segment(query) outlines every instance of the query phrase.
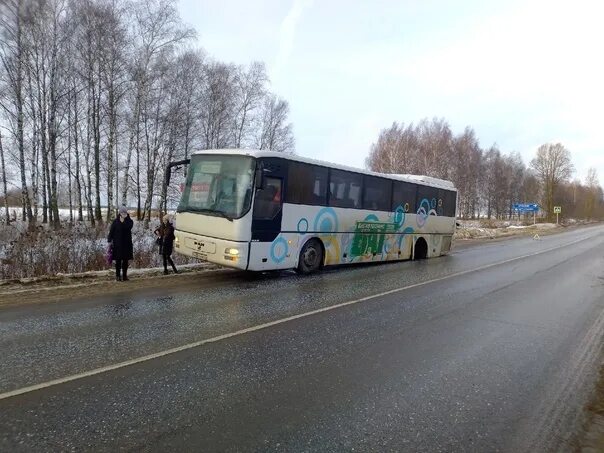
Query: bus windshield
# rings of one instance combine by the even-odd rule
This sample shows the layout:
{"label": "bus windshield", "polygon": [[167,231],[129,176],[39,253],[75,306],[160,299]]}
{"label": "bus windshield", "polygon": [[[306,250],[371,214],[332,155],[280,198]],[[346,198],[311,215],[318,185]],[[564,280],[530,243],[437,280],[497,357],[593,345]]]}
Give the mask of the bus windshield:
{"label": "bus windshield", "polygon": [[254,168],[254,158],[245,156],[208,155],[192,155],[184,191],[177,212],[196,212],[225,217],[231,220],[242,217],[250,209]]}

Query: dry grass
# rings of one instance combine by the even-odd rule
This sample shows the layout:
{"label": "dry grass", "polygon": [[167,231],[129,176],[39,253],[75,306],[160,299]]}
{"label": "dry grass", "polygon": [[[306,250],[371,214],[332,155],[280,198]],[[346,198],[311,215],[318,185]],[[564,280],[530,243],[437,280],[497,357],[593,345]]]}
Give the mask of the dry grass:
{"label": "dry grass", "polygon": [[[92,227],[85,223],[77,223],[72,226],[66,226],[56,232],[45,225],[40,225],[31,231],[22,223],[0,226],[0,276],[2,280],[56,275],[60,273],[68,274],[102,270],[110,268],[105,259],[107,243],[108,225]],[[153,234],[154,224],[145,230],[142,223],[136,222],[133,231],[134,259],[131,265],[135,268],[157,267],[162,265]],[[190,262],[185,258],[174,255],[175,262],[182,264]]]}

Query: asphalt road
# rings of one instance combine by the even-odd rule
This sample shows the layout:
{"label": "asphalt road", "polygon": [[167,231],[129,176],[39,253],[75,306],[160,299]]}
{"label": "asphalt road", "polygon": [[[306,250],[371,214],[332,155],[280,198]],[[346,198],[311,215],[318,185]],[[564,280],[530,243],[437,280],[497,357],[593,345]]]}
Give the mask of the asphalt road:
{"label": "asphalt road", "polygon": [[571,448],[601,360],[604,331],[604,226],[573,230],[537,240],[523,238],[459,247],[449,256],[431,260],[335,269],[308,278],[289,273],[252,277],[238,272],[202,277],[179,288],[169,284],[156,291],[0,309],[0,451],[119,451],[472,451],[566,451]]}

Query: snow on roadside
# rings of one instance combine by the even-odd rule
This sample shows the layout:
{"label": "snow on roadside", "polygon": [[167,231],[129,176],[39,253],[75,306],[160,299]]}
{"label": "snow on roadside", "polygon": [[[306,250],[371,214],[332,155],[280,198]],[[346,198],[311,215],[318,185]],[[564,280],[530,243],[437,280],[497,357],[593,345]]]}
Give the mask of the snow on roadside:
{"label": "snow on roadside", "polygon": [[[114,279],[114,269],[107,269],[105,270],[90,271],[75,273],[58,273],[55,275],[48,275],[36,277],[27,277],[15,279],[0,280],[0,295],[5,294],[1,289],[7,286],[11,288],[15,286],[22,287],[27,287],[50,283],[74,285],[80,282],[85,282],[90,285],[93,282],[100,282]],[[178,266],[179,273],[189,273],[209,271],[219,269],[219,266],[205,262],[200,263],[184,264]],[[129,276],[136,279],[154,277],[163,273],[163,267],[152,267],[148,268],[130,268],[128,272]],[[174,275],[171,270],[169,275]]]}
{"label": "snow on roadside", "polygon": [[[27,229],[27,223],[19,220],[6,225],[0,223],[0,279],[13,281],[23,278],[36,277],[47,278],[59,275],[75,275],[90,271],[104,273],[113,266],[108,265],[105,258],[109,225],[101,224],[94,227],[86,222],[69,225],[65,223],[63,228],[54,231],[50,225],[39,223],[33,230]],[[145,229],[144,222],[134,221],[133,233],[134,257],[130,267],[135,274],[137,269],[152,269],[161,266],[161,260],[153,231],[159,224],[159,220],[155,219]],[[176,254],[173,258],[178,267],[187,264],[194,264],[198,261]]]}
{"label": "snow on roadside", "polygon": [[535,225],[535,227],[538,229],[552,229],[560,227],[560,225],[557,225],[553,223],[540,223]]}
{"label": "snow on roadside", "polygon": [[483,220],[472,220],[466,221],[462,220],[458,221],[459,225],[454,234],[454,239],[490,239],[528,233],[532,231],[536,231],[551,230],[562,226],[551,223],[541,223],[524,225],[516,221],[489,220],[485,219]]}

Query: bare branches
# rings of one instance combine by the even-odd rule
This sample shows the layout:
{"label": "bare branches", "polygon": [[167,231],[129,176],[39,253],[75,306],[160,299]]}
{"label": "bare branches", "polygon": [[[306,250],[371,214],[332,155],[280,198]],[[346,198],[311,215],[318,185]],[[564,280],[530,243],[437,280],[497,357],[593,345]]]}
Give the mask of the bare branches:
{"label": "bare branches", "polygon": [[15,135],[19,152],[19,163],[22,191],[22,206],[23,218],[28,220],[32,226],[34,221],[26,176],[26,167],[24,133],[24,100],[23,85],[25,69],[25,44],[23,38],[23,25],[25,16],[23,7],[20,1],[15,0],[7,3],[1,11],[2,18],[0,34],[3,38],[0,55],[4,69],[3,76],[0,74],[0,80],[4,80],[8,87],[7,91],[14,107],[13,113],[15,121]]}
{"label": "bare branches", "polygon": [[281,152],[293,152],[294,148],[294,141],[292,127],[291,123],[287,122],[287,118],[289,113],[289,106],[286,100],[278,98],[274,95],[270,95],[265,100],[262,112],[260,119],[261,123],[257,140],[257,147],[260,149],[266,149]]}
{"label": "bare branches", "polygon": [[558,186],[569,179],[574,171],[574,167],[571,161],[570,152],[560,143],[554,144],[546,144],[542,145],[538,148],[536,157],[531,161],[531,165],[537,177],[541,182],[544,193],[544,206],[550,220],[553,219],[554,195]]}
{"label": "bare branches", "polygon": [[138,218],[149,222],[153,208],[167,209],[167,192],[158,191],[166,162],[186,158],[194,149],[261,146],[284,151],[294,149],[287,103],[270,94],[264,64],[259,62],[243,67],[208,59],[202,50],[190,49],[196,34],[179,17],[175,0],[49,0],[33,2],[6,0],[0,6],[0,127],[8,131],[3,136],[7,168],[20,168],[24,216],[34,221],[41,205],[42,220],[59,228],[59,206],[76,204],[77,220],[83,220],[85,211],[94,223],[109,219],[112,209],[103,217],[102,207],[120,203],[137,206]]}
{"label": "bare branches", "polygon": [[505,156],[495,144],[486,150],[482,150],[472,128],[468,127],[461,134],[454,136],[443,119],[421,120],[417,126],[394,123],[380,133],[377,142],[372,145],[365,165],[372,170],[385,173],[415,173],[453,180],[458,190],[459,215],[464,218],[488,217],[511,218],[513,214],[512,203],[540,203],[551,220],[554,203],[565,203],[567,215],[583,218],[604,217],[604,203],[595,170],[590,170],[585,187],[576,182],[569,186],[568,181],[574,170],[569,151],[560,144],[546,144],[541,146],[528,169],[517,152]]}

